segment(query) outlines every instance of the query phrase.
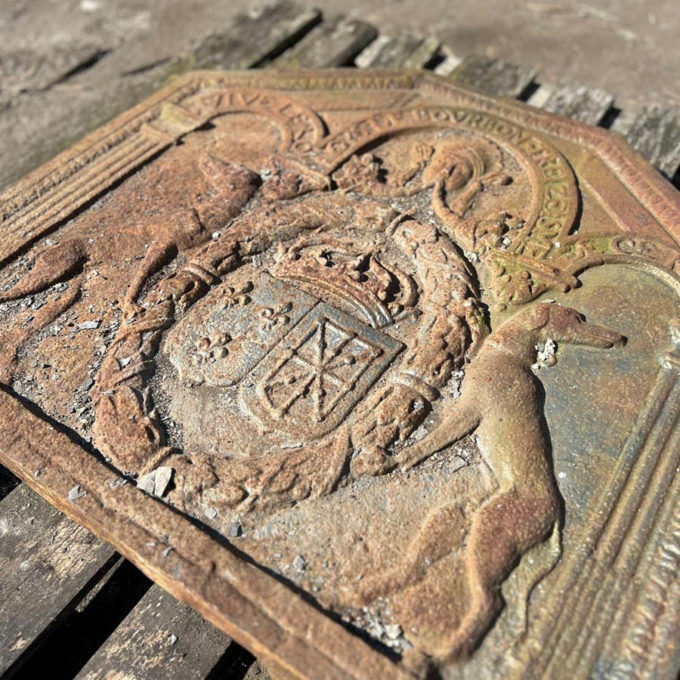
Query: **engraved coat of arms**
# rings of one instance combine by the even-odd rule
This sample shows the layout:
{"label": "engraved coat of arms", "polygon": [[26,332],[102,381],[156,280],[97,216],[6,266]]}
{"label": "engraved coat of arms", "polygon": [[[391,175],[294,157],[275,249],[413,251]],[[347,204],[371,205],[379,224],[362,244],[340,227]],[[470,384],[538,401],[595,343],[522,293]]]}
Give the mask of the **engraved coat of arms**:
{"label": "engraved coat of arms", "polygon": [[[207,611],[217,599],[211,579],[237,580],[247,600],[296,640],[289,657],[277,630],[252,633],[281,668],[295,668],[318,652],[331,667],[348,669],[346,658],[310,633],[310,643],[285,603],[303,607],[310,626],[329,627],[356,657],[355,677],[424,677],[435,669],[445,677],[481,677],[501,668],[504,677],[559,677],[560,663],[573,662],[577,677],[601,677],[636,666],[634,627],[649,632],[639,615],[631,625],[617,618],[609,632],[602,613],[643,598],[634,585],[643,566],[653,571],[663,540],[640,544],[644,520],[658,514],[634,484],[659,484],[676,459],[676,414],[669,405],[676,390],[680,251],[649,200],[645,220],[631,233],[631,192],[607,198],[597,182],[606,175],[612,192],[624,162],[602,142],[591,141],[593,161],[572,152],[584,135],[544,117],[525,121],[517,111],[428,77],[386,74],[370,85],[365,105],[336,95],[332,78],[261,86],[254,75],[202,75],[186,81],[134,128],[137,171],[52,233],[6,265],[0,298],[4,350],[0,367],[4,384],[88,441],[100,464],[140,487],[161,516],[169,508],[180,529],[198,526],[215,545],[176,567],[157,567],[173,583],[193,570],[187,593]],[[39,312],[19,318],[18,306],[30,296]],[[62,395],[71,389],[80,401],[69,411]],[[347,87],[367,88],[358,76],[342,76]],[[244,627],[243,609],[229,615]],[[148,528],[154,510],[138,521]],[[240,577],[244,554],[251,563]]]}

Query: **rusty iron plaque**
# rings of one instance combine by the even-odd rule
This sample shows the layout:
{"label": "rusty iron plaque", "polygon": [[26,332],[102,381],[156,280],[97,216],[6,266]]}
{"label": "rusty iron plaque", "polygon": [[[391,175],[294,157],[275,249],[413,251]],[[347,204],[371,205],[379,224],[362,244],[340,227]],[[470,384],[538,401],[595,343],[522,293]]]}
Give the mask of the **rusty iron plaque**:
{"label": "rusty iron plaque", "polygon": [[0,460],[52,503],[114,546],[164,587],[262,658],[277,678],[563,678],[636,678],[672,678],[677,673],[680,606],[680,380],[680,201],[677,192],[616,135],[512,102],[476,94],[428,73],[340,71],[292,73],[191,73],[118,118],[5,192],[1,203],[0,280]]}

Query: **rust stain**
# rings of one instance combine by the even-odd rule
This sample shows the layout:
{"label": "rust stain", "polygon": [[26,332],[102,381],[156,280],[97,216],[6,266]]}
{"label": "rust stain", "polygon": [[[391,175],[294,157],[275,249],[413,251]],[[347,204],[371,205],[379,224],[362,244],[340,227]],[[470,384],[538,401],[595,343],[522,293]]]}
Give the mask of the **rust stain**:
{"label": "rust stain", "polygon": [[[649,567],[665,590],[678,589],[674,576],[659,565],[680,551],[672,508],[677,498],[678,308],[680,256],[663,215],[679,214],[678,201],[625,149],[584,127],[466,92],[441,80],[378,72],[355,82],[346,74],[288,76],[286,89],[269,89],[265,75],[194,74],[139,108],[145,123],[126,113],[118,141],[77,169],[56,162],[10,191],[7,213],[18,248],[38,237],[25,253],[4,263],[0,309],[3,332],[0,378],[8,390],[0,420],[5,430],[17,409],[24,422],[2,446],[2,459],[57,505],[115,544],[162,584],[290,677],[425,677],[432,668],[482,677],[557,677],[567,662],[578,678],[632,667],[633,677],[654,677],[654,661],[677,628],[648,616],[655,594],[639,580]],[[43,427],[38,452],[25,452],[35,414],[10,405],[12,393],[31,401],[64,429],[83,437],[118,470],[116,477],[83,448],[68,457]],[[47,236],[23,226],[36,211],[57,220],[96,190],[101,196]],[[390,87],[413,93],[406,106],[385,110],[372,102],[372,91]],[[364,109],[343,113],[324,93],[339,88]],[[604,203],[594,219],[587,208],[621,192],[642,198],[630,206]],[[648,371],[649,395],[628,388],[631,371]],[[27,475],[36,455],[54,474]],[[296,93],[315,90],[314,108],[300,102]],[[190,526],[190,518],[212,527],[219,539]],[[114,187],[120,168],[107,159],[135,171]],[[584,450],[596,461],[584,476]],[[129,537],[119,518],[135,523]],[[573,159],[574,138],[585,143]],[[648,305],[659,306],[652,325]],[[266,124],[273,134],[255,135]],[[311,607],[290,585],[305,592]]]}

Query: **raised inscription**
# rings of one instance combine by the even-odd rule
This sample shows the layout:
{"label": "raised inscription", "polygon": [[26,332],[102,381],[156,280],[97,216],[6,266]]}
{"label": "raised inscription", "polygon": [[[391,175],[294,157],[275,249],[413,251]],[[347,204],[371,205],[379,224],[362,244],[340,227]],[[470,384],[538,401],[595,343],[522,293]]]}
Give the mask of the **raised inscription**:
{"label": "raised inscription", "polygon": [[[660,200],[663,190],[648,176],[632,189],[620,178],[626,154],[599,161],[589,131],[492,101],[441,81],[409,74],[228,75],[204,73],[189,77],[97,138],[90,147],[8,195],[2,217],[12,238],[0,284],[0,375],[8,401],[18,395],[69,433],[69,442],[89,443],[76,463],[53,451],[49,466],[77,476],[91,464],[107,476],[107,489],[96,491],[78,476],[84,495],[64,500],[74,515],[87,503],[87,514],[135,555],[158,542],[164,546],[148,571],[228,628],[297,676],[318,668],[322,677],[559,677],[565,667],[576,677],[654,677],[654,655],[673,638],[676,586],[677,520],[677,323],[680,313],[680,258],[674,226],[653,221],[673,208]],[[621,184],[620,197],[647,193],[635,212],[606,199],[607,187]],[[28,455],[0,415],[11,450],[2,460]],[[190,531],[198,531],[209,547],[192,554]],[[112,501],[110,494],[124,488],[137,500]],[[168,508],[176,534],[157,524]]]}

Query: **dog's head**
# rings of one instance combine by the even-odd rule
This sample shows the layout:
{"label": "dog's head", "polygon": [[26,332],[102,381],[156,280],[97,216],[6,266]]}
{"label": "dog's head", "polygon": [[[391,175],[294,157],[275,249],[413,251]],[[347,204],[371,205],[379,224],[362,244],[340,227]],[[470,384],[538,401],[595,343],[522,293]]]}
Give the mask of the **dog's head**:
{"label": "dog's head", "polygon": [[526,327],[538,332],[538,340],[544,340],[551,339],[558,343],[590,346],[600,348],[609,348],[626,343],[626,338],[618,332],[588,322],[582,314],[576,310],[556,303],[538,303],[528,308],[521,314],[526,314]]}

